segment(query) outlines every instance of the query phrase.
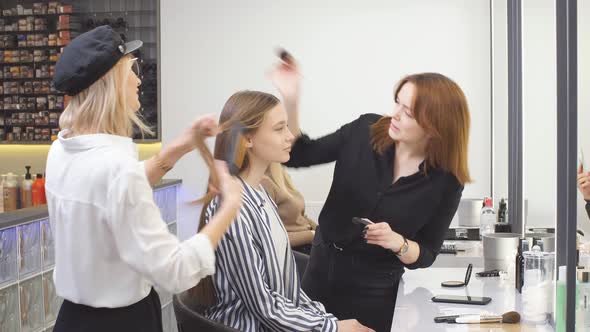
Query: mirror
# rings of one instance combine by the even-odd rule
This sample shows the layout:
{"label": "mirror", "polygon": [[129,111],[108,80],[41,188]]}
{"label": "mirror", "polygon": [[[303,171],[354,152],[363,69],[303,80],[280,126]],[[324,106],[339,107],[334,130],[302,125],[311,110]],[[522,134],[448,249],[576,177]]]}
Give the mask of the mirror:
{"label": "mirror", "polygon": [[526,229],[539,228],[556,228],[556,195],[557,157],[556,145],[557,141],[556,110],[557,97],[556,86],[556,22],[555,0],[522,0],[522,61],[523,73],[522,77],[523,125],[523,196],[526,201],[524,213]]}
{"label": "mirror", "polygon": [[[347,2],[346,6],[334,3],[317,6],[294,6],[292,15],[285,15],[284,8],[255,3],[248,6],[220,6],[203,3],[190,4],[191,11],[168,10],[162,13],[162,37],[166,71],[163,76],[175,81],[174,88],[163,92],[163,109],[189,109],[199,112],[218,112],[230,94],[240,89],[259,89],[275,92],[263,75],[275,60],[273,50],[278,46],[285,47],[300,61],[304,77],[301,106],[301,128],[313,138],[330,133],[364,113],[386,114],[392,111],[394,84],[406,74],[428,71],[438,71],[454,79],[466,93],[471,112],[471,134],[469,148],[469,166],[474,183],[467,186],[463,193],[463,198],[479,198],[491,195],[491,138],[490,1],[424,1],[410,2],[397,0],[388,2],[372,1],[365,3]],[[333,165],[304,170],[290,170],[292,178],[306,200],[309,216],[316,220],[330,187]],[[178,112],[169,118],[163,117],[163,125],[170,134],[163,134],[164,144],[195,114]],[[190,170],[195,161],[180,164],[188,182],[197,183],[196,188],[205,188],[206,177],[198,177]],[[425,17],[434,25],[445,29],[431,29],[422,24]],[[214,18],[229,16],[233,18],[222,25]],[[496,154],[497,159],[506,162],[507,154]],[[174,31],[195,31],[190,34],[175,35]],[[212,77],[204,83],[194,77]],[[186,61],[186,54],[191,56],[190,67]],[[192,17],[195,12],[199,12],[199,21]]]}

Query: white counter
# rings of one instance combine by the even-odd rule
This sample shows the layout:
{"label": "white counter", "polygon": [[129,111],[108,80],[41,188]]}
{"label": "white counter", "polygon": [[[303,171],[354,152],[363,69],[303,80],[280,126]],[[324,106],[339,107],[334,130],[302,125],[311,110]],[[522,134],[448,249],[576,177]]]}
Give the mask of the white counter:
{"label": "white counter", "polygon": [[470,262],[474,268],[484,268],[483,250],[481,241],[470,241],[454,240],[452,241],[444,241],[447,243],[455,244],[458,249],[462,249],[465,251],[460,251],[455,254],[439,254],[432,266],[436,268],[443,268],[466,267]]}
{"label": "white counter", "polygon": [[[461,314],[476,314],[481,310],[496,314],[500,314],[513,310],[522,314],[520,302],[521,295],[516,291],[513,280],[502,280],[498,277],[492,278],[478,278],[474,274],[483,270],[475,267],[468,287],[456,288],[442,288],[440,282],[448,280],[464,280],[466,268],[431,268],[407,271],[404,275],[399,287],[393,323],[391,332],[406,331],[450,331],[454,332],[465,331],[475,332],[480,331],[520,331],[552,332],[553,329],[550,324],[541,325],[519,324],[493,324],[471,325],[439,323],[434,323],[434,316]],[[482,306],[472,305],[438,303],[432,302],[431,298],[436,295],[485,296],[493,298],[490,303]]]}

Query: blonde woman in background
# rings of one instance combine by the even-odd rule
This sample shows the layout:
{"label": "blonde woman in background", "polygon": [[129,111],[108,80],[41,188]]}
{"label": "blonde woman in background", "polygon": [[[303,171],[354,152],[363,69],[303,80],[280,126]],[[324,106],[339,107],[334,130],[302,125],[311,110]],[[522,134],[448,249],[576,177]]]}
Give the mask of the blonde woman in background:
{"label": "blonde woman in background", "polygon": [[316,223],[306,216],[305,211],[305,200],[301,193],[296,189],[287,171],[281,164],[276,163],[271,165],[261,183],[277,206],[279,215],[288,233],[289,243],[293,250],[310,255],[311,245],[317,227]]}

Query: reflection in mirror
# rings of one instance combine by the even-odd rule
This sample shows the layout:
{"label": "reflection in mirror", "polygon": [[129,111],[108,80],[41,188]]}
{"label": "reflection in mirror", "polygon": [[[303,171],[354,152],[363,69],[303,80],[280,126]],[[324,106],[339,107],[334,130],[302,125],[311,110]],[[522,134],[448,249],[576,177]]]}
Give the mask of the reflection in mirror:
{"label": "reflection in mirror", "polygon": [[[590,2],[583,0],[579,0],[578,3],[578,93],[578,147],[580,151],[580,157],[583,157],[584,167],[583,172],[587,174],[590,172],[590,92],[590,60],[590,26]],[[578,229],[582,229],[585,234],[587,239],[590,234],[590,204],[586,204],[586,200],[590,200],[590,188],[578,191],[577,219]]]}

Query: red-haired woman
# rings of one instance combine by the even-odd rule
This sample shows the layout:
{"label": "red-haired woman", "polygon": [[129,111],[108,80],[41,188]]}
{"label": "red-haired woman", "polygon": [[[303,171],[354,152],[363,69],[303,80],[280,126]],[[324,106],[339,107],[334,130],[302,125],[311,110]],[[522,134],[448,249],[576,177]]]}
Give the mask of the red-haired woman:
{"label": "red-haired woman", "polygon": [[[434,262],[461,198],[464,185],[471,181],[467,164],[467,158],[470,118],[466,97],[459,86],[449,78],[437,73],[425,73],[410,75],[401,79],[396,86],[393,95],[392,111],[389,115],[366,114],[326,136],[314,140],[302,134],[299,125],[298,107],[300,76],[297,64],[290,57],[271,70],[270,77],[282,95],[289,114],[289,127],[295,138],[288,167],[304,167],[335,162],[332,186],[319,218],[319,227],[314,238],[310,260],[302,282],[303,288],[312,299],[322,302],[328,311],[340,319],[355,318],[363,324],[378,331],[390,331],[399,281],[405,269],[426,268]],[[365,227],[353,224],[352,217],[367,218],[375,223]]]}

